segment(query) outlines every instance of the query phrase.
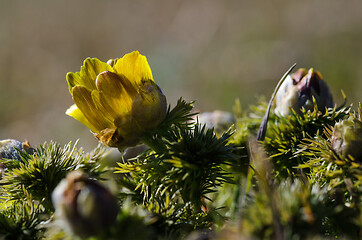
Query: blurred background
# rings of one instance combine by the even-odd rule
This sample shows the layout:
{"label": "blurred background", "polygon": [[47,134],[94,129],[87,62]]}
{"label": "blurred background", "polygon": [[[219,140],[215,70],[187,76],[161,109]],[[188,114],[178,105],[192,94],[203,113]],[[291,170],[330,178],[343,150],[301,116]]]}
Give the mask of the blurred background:
{"label": "blurred background", "polygon": [[63,144],[80,139],[79,145],[90,151],[98,143],[85,126],[65,114],[66,109],[73,103],[65,79],[66,73],[79,71],[84,59],[88,57],[96,57],[103,61],[121,56],[136,49],[147,57],[155,79],[173,107],[180,96],[189,101],[196,100],[196,109],[200,111],[212,111],[216,109],[231,111],[236,98],[239,98],[244,109],[262,95],[269,98],[278,80],[293,63],[298,63],[297,67],[312,67],[320,72],[328,83],[337,103],[342,103],[340,89],[344,90],[350,103],[356,104],[362,100],[362,0],[343,1],[339,0],[298,1],[282,0],[275,1],[207,0],[176,0],[172,1],[154,0],[119,1],[79,0],[48,1],[44,0],[0,0],[0,139],[13,138],[20,140],[28,139],[33,146],[52,140]]}

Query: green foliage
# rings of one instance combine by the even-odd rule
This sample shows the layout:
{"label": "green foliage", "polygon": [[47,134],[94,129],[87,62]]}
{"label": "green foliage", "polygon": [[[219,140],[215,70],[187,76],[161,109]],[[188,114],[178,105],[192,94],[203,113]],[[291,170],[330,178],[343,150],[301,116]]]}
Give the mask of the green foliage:
{"label": "green foliage", "polygon": [[6,160],[4,163],[8,168],[3,177],[0,183],[2,187],[2,191],[7,194],[10,199],[17,200],[25,198],[23,188],[25,188],[32,195],[35,200],[44,201],[44,204],[47,208],[52,209],[51,196],[52,192],[59,182],[65,177],[67,173],[74,170],[81,169],[88,173],[91,177],[99,178],[103,171],[99,162],[99,161],[104,151],[100,147],[96,148],[92,153],[86,154],[81,150],[76,150],[76,144],[72,147],[71,143],[66,144],[63,148],[59,146],[61,145],[51,142],[38,147],[35,154],[31,155],[25,152],[18,152],[21,156],[21,161],[15,160]]}
{"label": "green foliage", "polygon": [[331,129],[326,127],[325,134],[326,138],[318,137],[309,140],[301,145],[304,149],[308,148],[308,151],[303,151],[299,154],[306,159],[305,164],[299,165],[299,168],[307,169],[309,170],[307,175],[312,183],[316,183],[324,186],[325,185],[335,192],[343,192],[347,201],[356,203],[362,200],[361,195],[362,197],[362,164],[359,159],[355,159],[351,156],[344,157],[338,154],[336,154],[331,145]]}
{"label": "green foliage", "polygon": [[[345,156],[336,153],[331,144],[332,138],[333,126],[325,128],[323,136],[317,136],[313,139],[307,139],[300,147],[305,150],[299,153],[305,159],[305,163],[297,166],[302,169],[307,169],[307,176],[311,184],[316,184],[324,186],[328,189],[330,195],[333,196],[334,216],[329,218],[332,227],[339,233],[358,232],[362,227],[362,204],[362,164],[361,160],[349,155]],[[361,119],[361,109],[360,107],[358,116],[355,112],[351,113],[351,117],[357,120]]]}
{"label": "green foliage", "polygon": [[362,106],[356,112],[350,107],[339,109],[330,109],[324,113],[316,110],[280,117],[271,112],[265,140],[258,143],[251,141],[257,132],[267,107],[264,100],[244,112],[236,105],[235,110],[237,121],[234,127],[220,135],[192,120],[192,104],[180,99],[173,109],[169,108],[165,119],[158,129],[147,132],[142,141],[151,148],[128,160],[117,159],[116,174],[104,174],[108,169],[101,164],[103,149],[99,147],[87,154],[69,143],[63,147],[53,142],[39,146],[33,154],[17,150],[21,160],[7,159],[0,160],[5,167],[1,185],[0,236],[6,239],[82,239],[70,232],[58,221],[50,200],[53,189],[71,171],[81,169],[94,179],[105,180],[113,186],[121,206],[116,222],[100,236],[91,236],[88,240],[109,239],[184,239],[188,237],[208,237],[216,239],[239,239],[243,237],[255,239],[317,239],[336,238],[359,239],[361,235],[362,169],[360,159],[339,154],[333,149],[331,137],[335,123],[348,118],[361,121]]}
{"label": "green foliage", "polygon": [[160,233],[155,231],[157,231],[157,219],[153,216],[141,206],[134,205],[130,199],[128,198],[124,200],[121,209],[117,216],[116,222],[112,225],[110,225],[106,232],[99,236],[95,236],[86,238],[82,238],[71,233],[65,230],[60,222],[54,221],[49,224],[48,225],[45,233],[43,239],[54,240],[75,240],[87,239],[91,240],[114,239],[129,239],[136,240],[153,239]]}
{"label": "green foliage", "polygon": [[[267,108],[267,104],[263,98],[261,98],[256,105],[251,105],[247,111],[242,111],[239,101],[237,100],[233,109],[236,119],[235,130],[230,140],[230,142],[237,146],[235,153],[239,156],[239,162],[235,165],[238,167],[233,167],[232,171],[245,176],[247,175],[249,167],[248,146],[250,139],[256,136],[264,115]],[[274,119],[276,115],[272,115],[269,119]]]}
{"label": "green foliage", "polygon": [[350,107],[343,108],[339,110],[333,109],[328,109],[325,113],[319,112],[315,103],[314,111],[306,111],[302,108],[301,115],[293,111],[290,116],[282,117],[274,117],[275,121],[270,121],[267,135],[263,143],[266,150],[272,157],[272,161],[275,167],[275,173],[276,177],[282,179],[291,176],[295,176],[301,172],[295,167],[305,162],[305,159],[297,153],[303,149],[299,146],[308,139],[312,138],[315,136],[320,136],[324,128],[329,126],[333,126],[335,123],[349,115]]}
{"label": "green foliage", "polygon": [[[304,177],[294,178],[290,177],[279,183],[273,174],[274,169],[270,161],[263,156],[262,149],[258,149],[251,152],[253,159],[254,183],[240,207],[241,211],[240,221],[236,228],[237,236],[253,236],[257,239],[324,239],[328,237],[347,237],[347,239],[358,239],[361,228],[359,218],[361,217],[358,204],[343,206],[343,203],[338,201],[335,193],[326,186],[322,186],[317,183],[308,182],[308,179]],[[257,148],[255,144],[251,143],[252,148]]]}
{"label": "green foliage", "polygon": [[[285,239],[304,239],[308,237],[336,236],[347,235],[356,236],[356,228],[355,224],[351,224],[351,214],[345,211],[346,216],[342,216],[338,211],[335,204],[331,200],[327,188],[316,185],[310,185],[298,180],[293,182],[290,179],[277,186],[273,194],[277,204],[273,206],[270,204],[270,199],[266,193],[262,191],[252,192],[242,213],[243,219],[242,224],[244,231],[255,236],[259,239],[274,239],[277,231],[274,222],[277,221],[273,217],[273,207],[277,211],[281,225],[282,233]],[[340,219],[347,220],[349,224],[346,224]],[[340,232],[343,223],[345,228]]]}
{"label": "green foliage", "polygon": [[[246,147],[250,136],[253,135],[255,136],[257,132],[262,121],[262,119],[265,113],[267,108],[267,104],[263,98],[261,98],[256,105],[251,105],[247,111],[242,111],[240,104],[237,100],[233,109],[234,113],[237,118],[235,129],[236,128],[235,134],[233,135],[232,142],[239,146]],[[271,114],[270,121],[274,121],[275,115]]]}
{"label": "green foliage", "polygon": [[[361,104],[358,111],[352,111],[351,106],[339,109],[330,109],[325,113],[315,110],[311,112],[302,110],[301,115],[294,112],[290,116],[280,117],[271,113],[269,120],[269,125],[266,137],[262,144],[273,165],[269,172],[269,180],[272,184],[261,184],[260,176],[256,175],[251,179],[252,186],[245,196],[239,199],[244,200],[239,207],[242,211],[242,231],[239,235],[252,235],[264,239],[276,238],[275,211],[280,217],[280,224],[284,235],[287,239],[294,238],[316,237],[322,239],[329,237],[345,236],[352,239],[356,239],[360,236],[362,227],[361,222],[362,216],[361,211],[362,193],[361,181],[362,171],[360,159],[355,159],[351,156],[344,157],[336,153],[332,148],[331,137],[334,124],[342,120],[352,117],[361,121]],[[238,109],[239,116],[234,137],[232,141],[248,148],[248,139],[255,135],[266,107],[265,103],[261,103],[255,106],[251,106],[249,112],[242,114]],[[307,205],[311,222],[305,221],[309,218],[305,211]]]}
{"label": "green foliage", "polygon": [[165,150],[164,143],[163,145],[162,137],[168,135],[170,128],[176,125],[180,128],[186,129],[190,129],[193,121],[192,117],[198,113],[191,113],[193,106],[193,102],[187,102],[181,98],[177,102],[176,106],[171,110],[170,105],[167,110],[166,116],[163,122],[159,125],[157,129],[154,129],[147,132],[142,139],[143,142],[154,150],[161,152]]}
{"label": "green foliage", "polygon": [[138,193],[142,195],[143,203],[152,211],[160,215],[168,221],[172,222],[178,226],[205,227],[210,224],[210,217],[206,210],[205,199],[220,186],[226,182],[233,182],[230,173],[226,172],[224,168],[233,162],[237,156],[232,152],[236,149],[233,145],[228,143],[231,133],[226,131],[219,139],[212,129],[207,129],[199,124],[189,122],[191,108],[184,101],[179,101],[177,106],[173,110],[169,112],[167,119],[173,119],[174,124],[169,124],[168,128],[162,129],[155,134],[150,145],[154,151],[149,151],[136,159],[130,160],[125,163],[118,163],[117,171],[125,175],[129,181],[134,181],[135,189]]}
{"label": "green foliage", "polygon": [[109,235],[112,236],[121,236],[125,239],[131,239],[138,240],[149,239],[156,235],[155,229],[153,226],[157,220],[156,218],[143,208],[139,206],[133,204],[130,199],[126,199],[122,205],[121,211],[118,215],[116,223],[111,227]]}
{"label": "green foliage", "polygon": [[17,150],[21,157],[20,161],[16,159],[0,159],[1,163],[6,167],[4,175],[0,181],[1,191],[0,205],[2,209],[0,213],[0,236],[4,236],[7,239],[39,239],[44,230],[40,225],[41,221],[49,219],[52,215],[54,210],[52,205],[51,198],[52,192],[57,185],[69,172],[77,169],[81,169],[90,175],[95,178],[99,178],[104,171],[101,166],[99,161],[103,154],[103,149],[99,147],[89,154],[84,153],[81,149],[77,149],[75,144],[68,143],[63,147],[53,142],[45,143],[37,148],[33,155],[23,151]]}
{"label": "green foliage", "polygon": [[26,240],[38,239],[42,234],[43,230],[38,228],[38,227],[42,220],[46,215],[43,208],[41,204],[37,204],[32,198],[30,194],[23,187],[23,192],[26,198],[22,200],[12,201],[8,201],[1,204],[2,208],[0,212],[0,235],[6,239],[21,239]]}

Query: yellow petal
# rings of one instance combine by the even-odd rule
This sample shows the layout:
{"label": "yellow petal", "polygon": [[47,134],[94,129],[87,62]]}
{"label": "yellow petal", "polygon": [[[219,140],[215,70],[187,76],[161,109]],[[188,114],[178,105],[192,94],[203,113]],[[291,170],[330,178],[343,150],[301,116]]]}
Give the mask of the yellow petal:
{"label": "yellow petal", "polygon": [[134,51],[134,52],[127,54],[122,58],[119,59],[113,67],[118,74],[123,74],[126,78],[130,80],[131,83],[135,85],[140,85],[142,80],[151,80],[153,81],[152,73],[148,63],[146,57],[140,54],[139,53],[138,51]]}
{"label": "yellow petal", "polygon": [[109,115],[113,120],[117,118],[121,115],[126,115],[130,113],[133,99],[136,96],[137,92],[132,86],[128,80],[123,75],[119,75],[115,73],[110,72],[106,71],[98,75],[96,83],[98,91],[94,91],[92,94],[93,101],[98,109],[103,112]]}
{"label": "yellow petal", "polygon": [[66,114],[74,118],[89,128],[91,131],[96,132],[98,131],[96,127],[91,124],[85,117],[83,113],[80,111],[76,105],[77,104],[73,104],[72,106],[67,109]]}
{"label": "yellow petal", "polygon": [[72,88],[75,86],[80,85],[84,86],[89,89],[94,90],[96,89],[96,81],[97,75],[105,71],[111,71],[112,67],[106,63],[102,62],[99,60],[95,58],[87,58],[84,62],[80,72],[73,73],[71,72],[67,74],[66,78],[69,86],[69,90],[72,95]]}
{"label": "yellow petal", "polygon": [[112,97],[117,97],[123,93],[124,91],[121,81],[117,74],[107,71],[100,73],[97,77],[96,82],[96,86],[98,90]]}
{"label": "yellow petal", "polygon": [[73,99],[75,103],[79,109],[84,115],[87,120],[98,130],[93,132],[98,133],[102,130],[106,128],[110,128],[114,127],[113,122],[110,118],[110,116],[107,116],[106,113],[103,113],[98,109],[93,101],[92,96],[92,91],[82,86],[75,86],[72,91],[73,93]]}
{"label": "yellow petal", "polygon": [[122,94],[123,95],[127,94],[131,96],[131,97],[135,96],[137,92],[135,88],[132,87],[132,85],[127,78],[123,75],[119,75],[115,73],[107,71],[102,73],[97,76],[96,85],[98,90],[103,93],[110,96],[110,97],[117,98]]}
{"label": "yellow petal", "polygon": [[93,91],[92,94],[92,99],[95,105],[101,112],[110,117],[111,120],[113,121],[121,115],[129,115],[131,110],[132,100],[129,96],[125,95],[121,95],[117,98],[110,97],[110,96],[103,93],[104,92]]}

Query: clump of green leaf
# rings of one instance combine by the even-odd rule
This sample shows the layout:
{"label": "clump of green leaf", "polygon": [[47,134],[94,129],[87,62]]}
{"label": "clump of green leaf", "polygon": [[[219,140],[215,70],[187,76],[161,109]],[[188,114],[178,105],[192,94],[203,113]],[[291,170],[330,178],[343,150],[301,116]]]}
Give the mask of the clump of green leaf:
{"label": "clump of green leaf", "polygon": [[304,239],[314,237],[318,237],[318,239],[324,239],[327,237],[348,237],[354,239],[358,239],[358,227],[355,222],[359,220],[351,210],[339,211],[340,206],[335,204],[326,186],[322,187],[317,184],[312,185],[306,184],[300,180],[294,180],[288,179],[279,184],[273,192],[274,201],[278,204],[273,205],[270,196],[263,191],[253,190],[247,199],[246,205],[242,212],[242,217],[241,228],[243,234],[253,236],[259,239],[275,239],[278,230],[275,224],[276,219],[273,215],[273,211],[277,212],[280,223],[281,235],[286,239]]}
{"label": "clump of green leaf", "polygon": [[224,167],[232,163],[237,156],[233,153],[235,149],[234,145],[228,142],[232,132],[226,132],[219,139],[212,129],[207,129],[199,124],[195,123],[189,122],[191,108],[185,102],[179,101],[177,106],[173,110],[169,112],[167,119],[172,119],[172,123],[162,132],[158,131],[157,136],[153,137],[150,145],[153,150],[137,158],[124,163],[119,163],[118,172],[124,174],[129,180],[134,182],[136,186],[135,190],[143,196],[143,203],[152,211],[164,217],[166,221],[174,224],[174,226],[205,227],[209,226],[210,222],[205,220],[209,218],[205,199],[221,185],[226,182],[233,182],[230,173],[224,170]]}
{"label": "clump of green leaf", "polygon": [[158,222],[157,218],[148,211],[141,206],[133,203],[130,198],[126,198],[123,202],[115,223],[111,225],[109,225],[109,229],[105,229],[105,232],[99,235],[85,238],[77,236],[68,231],[63,227],[61,222],[57,221],[57,219],[47,224],[46,230],[42,239],[57,240],[73,240],[90,239],[94,240],[111,239],[130,239],[135,240],[154,239],[158,239],[160,232],[158,232]]}
{"label": "clump of green leaf", "polygon": [[350,201],[357,202],[362,200],[362,162],[350,156],[344,157],[338,154],[336,154],[331,145],[331,140],[332,128],[326,128],[324,132],[326,138],[318,137],[314,139],[310,139],[300,146],[305,149],[308,148],[308,151],[300,151],[300,155],[306,159],[305,163],[299,165],[299,168],[308,169],[307,175],[312,183],[316,183],[327,186],[331,189],[337,190],[343,192],[345,197]]}
{"label": "clump of green leaf", "polygon": [[[111,238],[115,239],[120,236],[121,236],[125,239],[143,240],[144,239],[155,239],[158,233],[155,226],[157,223],[157,218],[145,209],[142,207],[133,203],[130,198],[127,198],[123,203],[115,224],[111,228],[109,234]],[[137,231],[134,230],[137,229]]]}
{"label": "clump of green leaf", "polygon": [[0,182],[2,195],[5,195],[8,199],[15,200],[20,200],[25,198],[23,187],[32,195],[34,200],[43,201],[44,206],[48,209],[53,209],[51,201],[51,196],[52,192],[59,182],[71,171],[81,169],[94,178],[99,178],[104,171],[100,163],[100,160],[104,151],[101,147],[97,147],[92,153],[86,154],[80,149],[76,149],[76,143],[73,147],[70,142],[63,147],[53,142],[50,142],[38,147],[35,154],[30,155],[29,153],[18,151],[21,156],[21,161],[8,159],[9,160],[1,160],[7,168]]}
{"label": "clump of green leaf", "polygon": [[[237,99],[233,107],[233,111],[236,118],[235,128],[234,133],[230,139],[230,142],[236,146],[235,150],[235,154],[239,156],[238,160],[240,161],[231,169],[235,172],[237,176],[238,175],[246,176],[249,168],[248,145],[250,139],[256,136],[257,132],[262,121],[264,115],[267,108],[267,104],[264,98],[259,98],[257,105],[251,105],[246,111],[242,111],[240,103]],[[275,114],[270,116],[271,122],[275,118]]]}
{"label": "clump of green leaf", "polygon": [[[338,218],[334,218],[334,225],[343,225],[338,227],[342,232],[349,228],[355,228],[354,232],[358,231],[358,229],[362,229],[362,225],[361,221],[362,215],[362,203],[362,164],[361,159],[357,159],[350,155],[344,156],[336,152],[332,145],[332,139],[333,127],[329,126],[324,129],[323,136],[318,136],[313,139],[307,139],[300,147],[305,151],[300,151],[298,154],[306,159],[305,163],[299,165],[299,168],[307,169],[307,176],[311,184],[318,184],[327,188],[333,200],[336,209],[339,209]],[[361,115],[354,112],[349,117],[356,121],[360,121]],[[361,113],[361,105],[359,111]]]}
{"label": "clump of green leaf", "polygon": [[177,102],[176,106],[171,110],[170,105],[167,110],[166,116],[163,122],[155,129],[149,131],[144,134],[142,141],[151,148],[156,151],[160,152],[166,149],[165,148],[163,142],[162,137],[168,135],[171,128],[177,125],[179,128],[190,129],[192,125],[193,119],[192,117],[198,113],[192,113],[193,105],[194,102],[186,102],[184,99],[180,98]]}
{"label": "clump of green leaf", "polygon": [[277,177],[281,179],[291,176],[295,177],[301,171],[295,167],[305,162],[303,156],[295,154],[301,150],[300,145],[307,139],[311,139],[316,136],[320,136],[326,126],[333,126],[335,123],[349,115],[350,107],[344,107],[339,110],[335,109],[329,109],[324,113],[318,110],[316,103],[314,103],[315,107],[313,111],[306,111],[302,109],[300,114],[293,111],[290,116],[280,117],[276,117],[274,121],[269,121],[269,125],[266,137],[263,143],[263,145],[268,154],[272,156],[272,161],[275,167],[274,172]]}
{"label": "clump of green leaf", "polygon": [[0,213],[0,239],[21,239],[28,240],[39,239],[43,234],[43,229],[39,228],[39,224],[40,224],[43,218],[47,216],[46,212],[42,205],[33,200],[31,196],[25,188],[22,188],[23,192],[26,197],[27,198],[19,200],[13,201],[8,201],[0,203],[1,208]]}
{"label": "clump of green leaf", "polygon": [[352,239],[358,238],[359,234],[357,222],[358,210],[355,206],[349,209],[343,208],[340,204],[336,202],[335,195],[328,188],[317,183],[308,183],[307,179],[299,176],[299,178],[288,178],[281,182],[277,181],[273,172],[273,166],[261,149],[251,143],[253,150],[251,154],[252,158],[254,177],[254,183],[247,195],[243,204],[241,213],[239,229],[239,236],[251,236],[260,239],[304,239],[310,237],[318,237],[318,239],[323,239],[327,237],[348,237]]}
{"label": "clump of green leaf", "polygon": [[[250,136],[255,136],[258,130],[261,123],[263,117],[267,108],[267,102],[262,98],[258,100],[257,105],[251,105],[246,111],[242,111],[239,100],[236,101],[234,107],[233,105],[233,110],[236,117],[235,132],[233,136],[231,141],[238,146],[247,147],[247,143]],[[274,121],[274,114],[271,114],[270,121]]]}
{"label": "clump of green leaf", "polygon": [[[258,144],[250,141],[257,132],[267,107],[265,100],[243,113],[239,107],[235,111],[238,120],[235,126],[235,132],[229,131],[219,135],[192,120],[192,104],[180,99],[173,109],[168,109],[166,118],[157,129],[147,132],[143,140],[150,148],[133,159],[118,163],[115,181],[118,185],[118,200],[121,206],[116,222],[107,229],[102,236],[95,236],[90,239],[184,239],[195,230],[199,230],[200,236],[218,239],[238,239],[245,237],[260,239],[295,239],[316,238],[320,239],[346,237],[354,240],[361,236],[362,169],[360,159],[338,153],[333,149],[331,137],[335,122],[347,119],[362,121],[362,105],[356,113],[349,108],[331,109],[324,113],[316,110],[280,117],[271,112],[266,139]],[[54,209],[50,201],[53,188],[71,171],[81,169],[93,178],[98,179],[111,177],[102,166],[103,149],[99,147],[87,154],[70,143],[62,147],[52,142],[38,147],[34,154],[18,151],[21,160],[1,159],[1,163],[5,165],[5,173],[0,181],[1,186],[0,211],[0,238],[11,239],[77,239],[77,237],[66,231],[53,218]],[[218,229],[228,229],[234,236],[218,233]],[[254,151],[255,146],[264,146]]]}
{"label": "clump of green leaf", "polygon": [[[278,178],[282,179],[299,174],[300,170],[294,168],[305,161],[302,156],[294,154],[300,150],[300,144],[306,139],[311,139],[315,136],[320,136],[325,126],[334,126],[335,123],[349,116],[351,110],[350,106],[346,107],[330,109],[323,113],[318,110],[316,102],[314,102],[315,107],[313,111],[307,111],[303,108],[299,114],[292,110],[290,116],[277,116],[272,110],[269,115],[268,127],[265,139],[262,143],[268,155],[272,156],[272,161],[275,166],[275,173]],[[235,133],[232,139],[232,143],[245,148],[239,155],[246,154],[247,144],[250,137],[256,136],[258,130],[267,109],[267,103],[262,99],[255,105],[251,105],[247,112],[242,112],[238,103],[234,107],[234,111],[237,116],[237,120]]]}

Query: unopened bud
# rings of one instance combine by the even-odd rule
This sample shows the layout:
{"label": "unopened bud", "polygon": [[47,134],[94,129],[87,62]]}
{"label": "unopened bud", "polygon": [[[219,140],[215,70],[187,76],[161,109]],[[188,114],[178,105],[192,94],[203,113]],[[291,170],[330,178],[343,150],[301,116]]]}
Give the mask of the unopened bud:
{"label": "unopened bud", "polygon": [[12,139],[7,139],[5,140],[1,140],[0,143],[0,159],[15,159],[20,161],[22,159],[21,158],[17,150],[24,151],[30,154],[33,154],[35,150],[31,147],[28,141],[22,142]]}
{"label": "unopened bud", "polygon": [[227,130],[231,125],[235,123],[235,119],[232,113],[224,111],[216,110],[212,112],[204,112],[199,114],[194,117],[198,119],[199,123],[204,124],[208,128],[214,128],[216,132],[220,132],[221,133]]}
{"label": "unopened bud", "polygon": [[298,113],[303,106],[307,110],[313,110],[314,108],[313,97],[317,104],[317,106],[320,111],[324,111],[326,108],[330,108],[334,106],[333,99],[328,86],[325,81],[322,80],[322,76],[319,72],[315,71],[312,68],[307,71],[306,69],[300,69],[287,77],[281,86],[275,98],[275,112],[279,115],[285,116],[290,114],[290,110],[292,109]]}
{"label": "unopened bud", "polygon": [[345,157],[349,155],[353,156],[357,160],[362,161],[362,122],[356,119],[350,119],[352,118],[341,121],[335,124],[331,141],[333,150],[338,154],[340,154]]}
{"label": "unopened bud", "polygon": [[68,174],[66,178],[62,180],[54,190],[52,194],[52,199],[56,215],[66,228],[76,235],[83,237],[94,236],[100,234],[106,230],[110,225],[114,223],[119,210],[116,198],[111,193],[111,192],[98,182],[89,178],[88,176],[83,173],[78,171],[75,171]]}

